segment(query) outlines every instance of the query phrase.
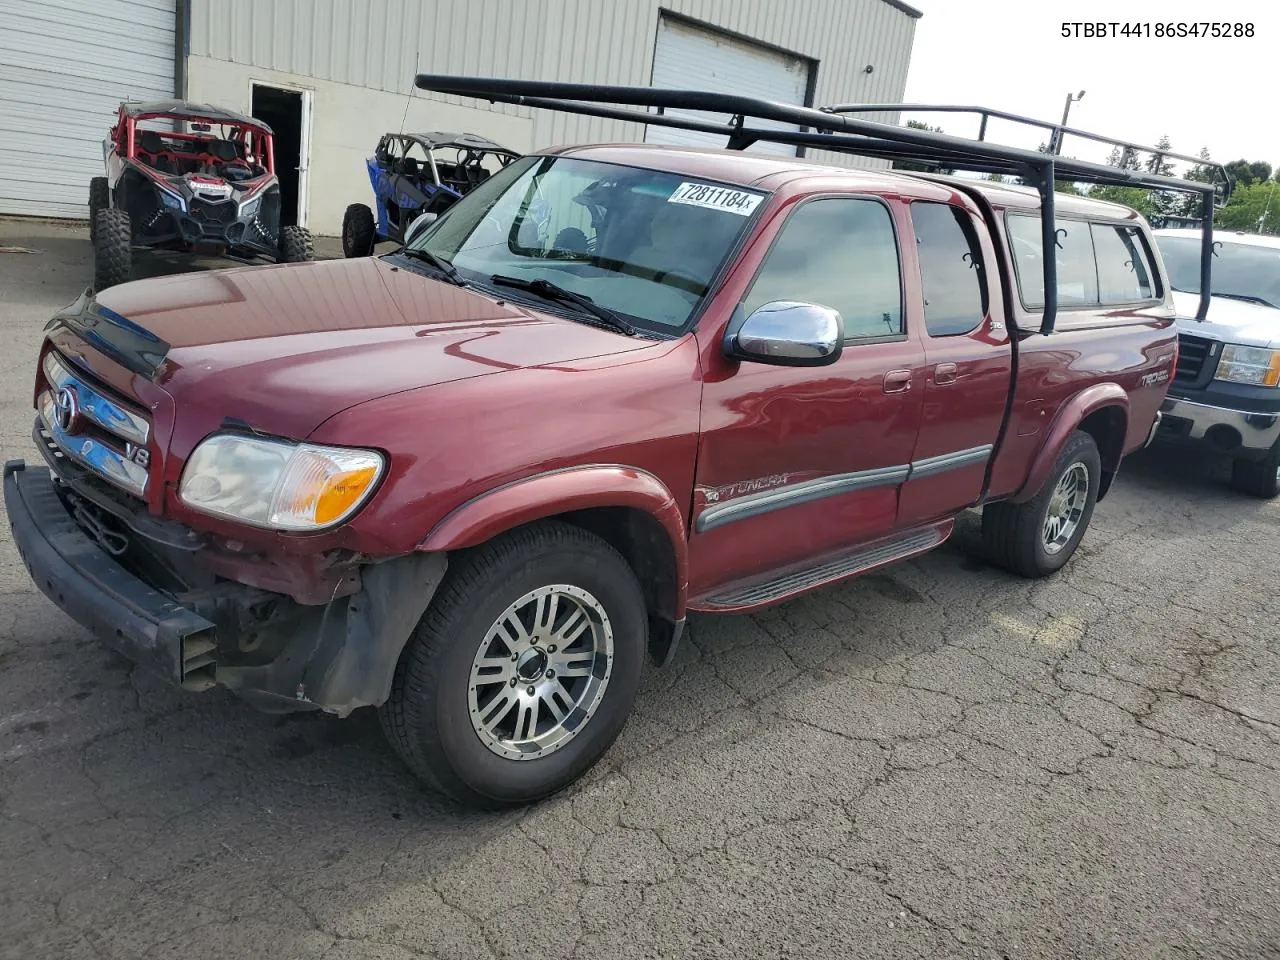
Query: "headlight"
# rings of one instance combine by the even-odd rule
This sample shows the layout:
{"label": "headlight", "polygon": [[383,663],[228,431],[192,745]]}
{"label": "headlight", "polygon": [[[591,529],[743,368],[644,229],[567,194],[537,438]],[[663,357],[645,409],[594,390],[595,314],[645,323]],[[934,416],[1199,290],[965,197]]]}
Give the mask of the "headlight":
{"label": "headlight", "polygon": [[332,526],[350,517],[365,502],[385,468],[384,457],[375,451],[302,444],[231,434],[218,434],[200,443],[185,465],[179,488],[180,500],[195,510],[261,527],[293,531],[310,531]]}
{"label": "headlight", "polygon": [[1224,348],[1215,375],[1215,379],[1226,381],[1273,387],[1280,383],[1280,350],[1227,344]]}
{"label": "headlight", "polygon": [[260,194],[245,202],[240,206],[239,213],[239,217],[249,217],[256,214],[261,204],[262,195]]}
{"label": "headlight", "polygon": [[184,201],[179,197],[164,190],[159,191],[163,205],[169,208],[180,210],[184,209]]}

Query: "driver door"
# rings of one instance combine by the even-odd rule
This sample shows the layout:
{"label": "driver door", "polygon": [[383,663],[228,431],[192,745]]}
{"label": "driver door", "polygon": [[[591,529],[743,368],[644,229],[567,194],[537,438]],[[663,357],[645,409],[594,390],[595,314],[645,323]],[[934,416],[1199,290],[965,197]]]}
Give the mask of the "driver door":
{"label": "driver door", "polygon": [[821,197],[799,203],[783,223],[739,310],[748,314],[767,302],[797,299],[837,309],[844,320],[845,340],[840,358],[827,366],[801,367],[724,360],[717,329],[702,354],[714,358],[705,378],[690,548],[691,596],[704,596],[729,583],[770,573],[832,551],[879,538],[894,531],[900,490],[906,478],[920,420],[925,370],[921,345],[908,332],[904,315],[902,271],[891,203],[874,196]]}

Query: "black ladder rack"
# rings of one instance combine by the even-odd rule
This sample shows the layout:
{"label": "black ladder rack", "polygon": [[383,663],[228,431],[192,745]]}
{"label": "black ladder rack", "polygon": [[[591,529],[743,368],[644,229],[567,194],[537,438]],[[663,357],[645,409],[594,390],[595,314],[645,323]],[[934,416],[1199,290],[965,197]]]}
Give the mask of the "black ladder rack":
{"label": "black ladder rack", "polygon": [[1201,167],[1213,174],[1212,184],[1215,189],[1215,201],[1219,206],[1228,199],[1232,181],[1223,164],[1153,146],[1147,146],[983,106],[907,104],[850,104],[823,106],[820,111],[831,114],[878,113],[883,112],[972,114],[981,117],[977,141],[985,143],[989,119],[994,118],[1022,126],[1050,132],[1046,151],[1056,156],[1061,155],[1066,136],[1071,136],[1119,149],[1122,156],[1135,162],[1144,154],[1149,155],[1153,166],[1158,170],[1164,160],[1177,160]]}
{"label": "black ladder rack", "polygon": [[[995,173],[1023,178],[1035,184],[1040,195],[1043,250],[1054,250],[1057,241],[1054,184],[1057,179],[1196,194],[1202,197],[1201,293],[1197,319],[1205,318],[1211,289],[1212,221],[1217,191],[1214,185],[1072,159],[1045,153],[866,120],[847,114],[873,110],[877,106],[847,105],[842,113],[838,108],[817,109],[735,95],[708,92],[477,77],[418,74],[416,87],[444,94],[724,135],[729,149],[742,150],[760,141],[806,146],[876,158],[913,160],[970,172]],[[1040,333],[1047,335],[1054,331],[1057,311],[1057,257],[1045,256],[1043,260],[1045,301]],[[666,109],[730,115],[729,122],[668,115]],[[801,130],[780,130],[750,125],[761,120],[796,124]],[[901,110],[901,105],[880,105],[879,110]]]}

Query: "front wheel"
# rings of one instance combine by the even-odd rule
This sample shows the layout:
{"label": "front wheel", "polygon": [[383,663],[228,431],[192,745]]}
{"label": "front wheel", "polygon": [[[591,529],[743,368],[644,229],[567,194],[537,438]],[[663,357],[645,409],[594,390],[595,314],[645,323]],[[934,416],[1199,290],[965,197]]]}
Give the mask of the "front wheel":
{"label": "front wheel", "polygon": [[641,674],[647,640],[646,610],[638,582],[626,561],[603,540],[576,527],[548,521],[515,531],[463,555],[454,565],[402,654],[389,699],[379,710],[383,729],[393,747],[419,778],[471,807],[492,808],[530,803],[562,789],[586,772],[617,738],[633,705]]}
{"label": "front wheel", "polygon": [[90,237],[91,241],[96,240],[96,219],[98,212],[110,208],[110,194],[108,181],[106,177],[93,177],[90,181],[88,202],[89,212]]}
{"label": "front wheel", "polygon": [[132,273],[132,241],[131,220],[127,212],[118,208],[98,210],[94,220],[93,235],[94,259],[94,287],[97,292],[129,281]]}
{"label": "front wheel", "polygon": [[1056,460],[1047,480],[1034,498],[1024,503],[996,502],[983,507],[982,530],[984,546],[992,560],[1012,572],[1028,578],[1044,577],[1062,568],[1074,553],[1090,522],[1100,486],[1101,462],[1096,443],[1088,433],[1075,431]]}
{"label": "front wheel", "polygon": [[279,238],[279,257],[278,262],[293,263],[314,260],[313,243],[310,232],[304,228],[294,225],[289,225],[281,228]]}
{"label": "front wheel", "polygon": [[1273,499],[1280,495],[1280,442],[1279,440],[1262,460],[1254,461],[1236,460],[1232,465],[1232,486],[1240,492],[1263,499]]}
{"label": "front wheel", "polygon": [[372,210],[365,204],[356,203],[349,205],[344,214],[342,229],[342,243],[344,256],[348,258],[371,256],[376,242],[376,225]]}

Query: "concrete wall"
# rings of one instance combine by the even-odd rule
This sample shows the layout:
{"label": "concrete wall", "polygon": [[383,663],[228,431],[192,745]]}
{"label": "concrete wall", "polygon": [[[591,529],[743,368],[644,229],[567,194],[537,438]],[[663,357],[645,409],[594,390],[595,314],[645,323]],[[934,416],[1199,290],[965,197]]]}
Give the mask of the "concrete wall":
{"label": "concrete wall", "polygon": [[[650,83],[658,21],[664,11],[809,58],[816,64],[813,103],[902,101],[916,17],[896,0],[576,0],[191,0],[187,96],[248,110],[251,79],[315,90],[309,224],[318,233],[336,232],[345,205],[370,193],[362,165],[383,132],[399,129],[415,72],[431,72],[638,85]],[[523,151],[558,144],[644,139],[643,125],[415,93],[404,129],[456,128],[483,134]],[[810,152],[810,156],[842,164],[858,162],[846,156]],[[897,123],[896,114],[877,118]]]}

